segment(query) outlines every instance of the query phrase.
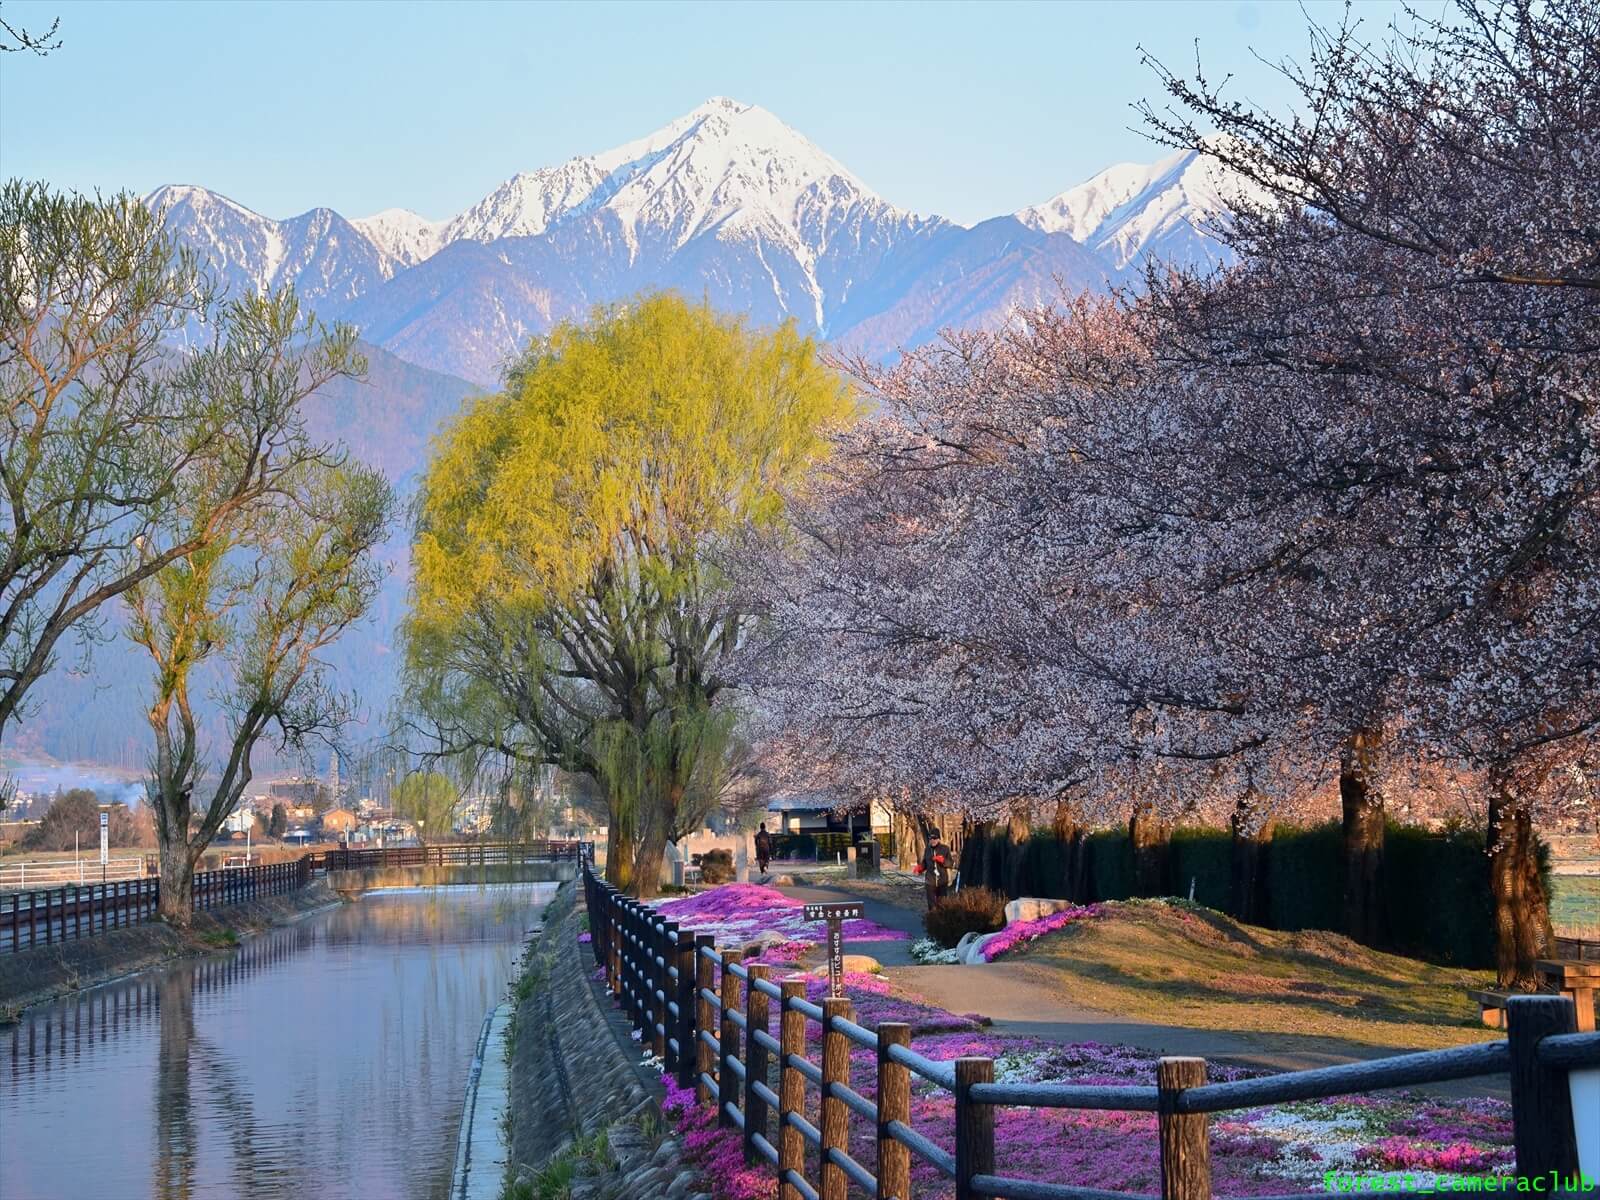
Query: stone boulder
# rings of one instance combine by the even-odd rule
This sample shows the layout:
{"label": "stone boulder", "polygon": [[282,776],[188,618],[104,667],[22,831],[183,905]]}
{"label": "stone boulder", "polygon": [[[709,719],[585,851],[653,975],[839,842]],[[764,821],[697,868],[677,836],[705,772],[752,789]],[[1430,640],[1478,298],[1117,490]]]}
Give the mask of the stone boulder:
{"label": "stone boulder", "polygon": [[969,965],[979,965],[985,962],[982,952],[985,945],[994,937],[996,933],[985,933],[969,932],[962,937],[956,948],[957,962]]}
{"label": "stone boulder", "polygon": [[1050,915],[1076,907],[1075,902],[1068,900],[1033,897],[1023,897],[1007,902],[1004,911],[1007,924],[1036,920]]}
{"label": "stone boulder", "polygon": [[[855,973],[878,974],[882,972],[882,965],[872,956],[860,954],[843,954],[842,959],[843,970],[847,973]],[[828,975],[828,968],[825,961],[820,967],[813,969],[812,974],[824,977]]]}

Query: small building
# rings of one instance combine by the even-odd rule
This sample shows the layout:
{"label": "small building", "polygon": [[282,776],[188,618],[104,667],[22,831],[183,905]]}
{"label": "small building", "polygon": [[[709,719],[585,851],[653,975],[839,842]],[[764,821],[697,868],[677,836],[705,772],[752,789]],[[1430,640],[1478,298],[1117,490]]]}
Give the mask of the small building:
{"label": "small building", "polygon": [[324,837],[333,837],[348,836],[357,828],[359,821],[355,814],[344,808],[333,808],[324,813],[321,819],[321,829]]}
{"label": "small building", "polygon": [[891,814],[880,804],[863,802],[847,807],[835,794],[826,791],[808,792],[784,792],[775,793],[766,804],[768,829],[775,833],[858,833],[870,830],[880,832],[888,831],[892,826]]}

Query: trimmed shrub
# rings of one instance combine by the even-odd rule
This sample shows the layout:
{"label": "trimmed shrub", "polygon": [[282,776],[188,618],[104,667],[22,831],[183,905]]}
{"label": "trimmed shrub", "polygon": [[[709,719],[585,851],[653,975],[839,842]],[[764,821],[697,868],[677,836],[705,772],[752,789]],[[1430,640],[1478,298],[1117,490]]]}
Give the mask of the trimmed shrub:
{"label": "trimmed shrub", "polygon": [[1231,833],[1226,830],[1196,827],[1180,827],[1172,831],[1170,842],[1173,894],[1187,899],[1192,881],[1194,886],[1194,900],[1198,903],[1220,911],[1228,911],[1230,906],[1232,843]]}
{"label": "trimmed shrub", "polygon": [[1275,830],[1267,859],[1270,927],[1285,931],[1341,929],[1344,885],[1343,834],[1338,821],[1302,828],[1280,826]]}
{"label": "trimmed shrub", "polygon": [[1001,894],[985,887],[964,887],[958,891],[947,894],[924,915],[924,925],[929,936],[948,949],[956,946],[964,935],[970,932],[985,933],[999,931],[1005,924],[1004,908],[1005,900]]}
{"label": "trimmed shrub", "polygon": [[815,839],[808,833],[788,833],[773,835],[773,856],[778,859],[815,859],[817,855],[817,847]]}
{"label": "trimmed shrub", "polygon": [[1391,824],[1386,830],[1383,887],[1384,915],[1391,944],[1399,952],[1450,966],[1485,967],[1494,966],[1493,906],[1484,834],[1479,830],[1457,830],[1435,835],[1417,827]]}
{"label": "trimmed shrub", "polygon": [[976,886],[982,883],[981,875],[987,837],[982,826],[978,826],[964,839],[958,860],[958,868],[962,884]]}
{"label": "trimmed shrub", "polygon": [[725,848],[714,848],[694,857],[701,869],[701,880],[707,884],[719,884],[732,882],[736,875],[732,851]]}
{"label": "trimmed shrub", "polygon": [[1059,899],[1069,899],[1066,888],[1066,856],[1070,848],[1050,832],[1034,832],[1027,846],[1028,863],[1027,872],[1033,890],[1030,894]]}
{"label": "trimmed shrub", "polygon": [[974,880],[983,886],[997,892],[1004,892],[1006,862],[1009,839],[1003,827],[999,827],[985,842],[981,880]]}
{"label": "trimmed shrub", "polygon": [[1088,837],[1087,852],[1091,899],[1099,901],[1127,899],[1134,894],[1135,876],[1131,841],[1124,829],[1094,831]]}

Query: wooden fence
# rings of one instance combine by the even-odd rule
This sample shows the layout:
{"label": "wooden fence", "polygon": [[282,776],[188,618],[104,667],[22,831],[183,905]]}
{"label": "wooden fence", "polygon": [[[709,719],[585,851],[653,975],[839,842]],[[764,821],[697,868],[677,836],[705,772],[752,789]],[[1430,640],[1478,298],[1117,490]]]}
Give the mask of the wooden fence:
{"label": "wooden fence", "polygon": [[[910,1025],[883,1022],[874,1031],[855,1023],[849,999],[806,1000],[802,980],[771,981],[766,965],[743,965],[740,949],[717,950],[711,935],[691,933],[606,884],[585,863],[584,878],[593,952],[614,996],[677,1082],[717,1110],[719,1125],[741,1132],[746,1161],[773,1167],[781,1200],[845,1200],[851,1187],[881,1199],[910,1200],[913,1154],[953,1181],[957,1200],[1133,1200],[1131,1194],[1007,1176],[995,1155],[995,1109],[1007,1106],[1152,1112],[1157,1115],[1163,1200],[1210,1200],[1208,1113],[1491,1075],[1510,1074],[1517,1169],[1521,1175],[1574,1174],[1579,1167],[1566,1073],[1573,1068],[1600,1066],[1600,1034],[1577,1034],[1571,999],[1534,994],[1510,1001],[1507,1040],[1224,1083],[1206,1083],[1203,1058],[1161,1058],[1155,1087],[994,1082],[994,1061],[977,1056],[937,1062],[912,1050]],[[911,1125],[911,1077],[915,1075],[955,1094],[954,1144],[947,1147]],[[877,1100],[869,1100],[850,1085],[851,1045],[875,1053]],[[870,1168],[849,1153],[848,1126],[851,1113],[876,1127],[876,1155]],[[821,1062],[806,1058],[806,1034],[811,1022],[821,1026]],[[820,1125],[806,1119],[808,1088],[819,1097]],[[1316,1192],[1271,1200],[1326,1200],[1327,1192]],[[779,1036],[769,1027],[776,1001]]]}

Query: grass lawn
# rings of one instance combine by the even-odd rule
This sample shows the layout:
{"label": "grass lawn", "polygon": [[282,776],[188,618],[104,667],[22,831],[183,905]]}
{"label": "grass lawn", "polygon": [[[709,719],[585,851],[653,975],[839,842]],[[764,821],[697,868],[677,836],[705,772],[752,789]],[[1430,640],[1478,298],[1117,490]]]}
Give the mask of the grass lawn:
{"label": "grass lawn", "polygon": [[1005,961],[1025,962],[1058,978],[1061,991],[1080,1005],[1141,1020],[1190,1027],[1333,1037],[1372,1044],[1428,1048],[1486,1040],[1503,1035],[1482,1026],[1463,988],[1492,986],[1492,973],[1440,967],[1363,948],[1342,935],[1314,931],[1287,933],[1246,926],[1214,911],[1160,903],[1125,902],[1107,905],[1102,918],[1080,921],[1013,952]]}
{"label": "grass lawn", "polygon": [[1552,919],[1556,932],[1575,937],[1600,938],[1600,875],[1554,875],[1552,879]]}

